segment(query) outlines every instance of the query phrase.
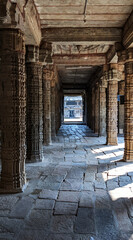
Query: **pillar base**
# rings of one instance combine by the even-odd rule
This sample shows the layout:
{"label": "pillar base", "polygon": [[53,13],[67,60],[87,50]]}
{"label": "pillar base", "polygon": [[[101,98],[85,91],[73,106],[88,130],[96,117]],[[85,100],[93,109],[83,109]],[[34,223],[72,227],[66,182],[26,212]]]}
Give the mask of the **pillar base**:
{"label": "pillar base", "polygon": [[30,156],[30,158],[27,157],[26,162],[27,163],[31,163],[42,162],[42,156],[43,158],[42,154],[41,156],[32,155],[34,156]]}
{"label": "pillar base", "polygon": [[1,182],[0,185],[0,194],[14,194],[24,192],[24,191],[26,188],[28,184],[28,182],[26,182],[21,189],[20,187],[18,188],[13,189],[15,188],[11,189],[13,188],[10,189],[5,189],[1,187]]}
{"label": "pillar base", "polygon": [[106,145],[115,146],[119,145],[118,144],[117,142],[106,142]]}

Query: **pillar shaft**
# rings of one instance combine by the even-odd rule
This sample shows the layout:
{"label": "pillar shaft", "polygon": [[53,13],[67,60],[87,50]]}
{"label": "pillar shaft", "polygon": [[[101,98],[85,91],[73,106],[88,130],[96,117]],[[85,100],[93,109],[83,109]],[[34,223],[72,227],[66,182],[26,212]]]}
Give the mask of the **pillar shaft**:
{"label": "pillar shaft", "polygon": [[55,92],[55,83],[53,83],[51,89],[51,134],[52,140],[55,140],[56,134],[56,127],[55,112],[55,97],[56,99]]}
{"label": "pillar shaft", "polygon": [[43,134],[44,140],[44,145],[49,145],[51,142],[51,83],[53,76],[53,65],[48,65],[47,63],[47,65],[43,67],[43,98],[44,114],[44,130]]}
{"label": "pillar shaft", "polygon": [[125,67],[125,101],[124,105],[125,109],[125,130],[124,128],[125,134],[125,143],[124,160],[127,161],[133,161],[133,48],[128,50],[127,49],[127,53]]}
{"label": "pillar shaft", "polygon": [[94,132],[97,133],[98,133],[99,129],[99,89],[98,85],[95,89],[95,125]]}
{"label": "pillar shaft", "polygon": [[27,74],[27,161],[30,162],[35,162],[42,161],[42,145],[43,135],[42,130],[43,132],[42,112],[42,64],[38,62],[27,62],[26,66]]}
{"label": "pillar shaft", "polygon": [[17,29],[0,29],[0,37],[1,41],[0,48],[0,57],[1,61],[0,66],[0,110],[1,130],[2,134],[1,141],[1,158],[2,162],[1,185],[1,192],[18,192],[22,191],[23,186],[25,183],[25,169],[26,147],[26,123],[25,119],[26,111],[26,98],[25,75],[25,55],[24,40],[23,35],[21,31]]}
{"label": "pillar shaft", "polygon": [[91,123],[92,129],[93,131],[95,128],[95,90],[96,89],[92,88],[92,119]]}
{"label": "pillar shaft", "polygon": [[106,86],[107,88],[106,84],[107,86],[106,82],[104,82],[103,78],[99,89],[99,136],[106,136]]}
{"label": "pillar shaft", "polygon": [[117,99],[118,85],[117,70],[113,69],[110,69],[108,73],[108,78],[107,95],[107,145],[117,145]]}

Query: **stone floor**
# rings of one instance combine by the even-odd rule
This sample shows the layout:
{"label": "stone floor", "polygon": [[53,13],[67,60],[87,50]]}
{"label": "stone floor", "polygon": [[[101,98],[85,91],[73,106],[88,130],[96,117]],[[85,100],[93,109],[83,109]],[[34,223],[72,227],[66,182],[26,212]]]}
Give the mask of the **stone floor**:
{"label": "stone floor", "polygon": [[119,146],[105,146],[105,137],[98,137],[93,133],[85,125],[65,125],[61,127],[55,142],[50,147],[44,147],[44,158],[42,163],[30,164],[26,164],[26,169],[28,185],[23,193],[12,195],[0,195],[0,240],[90,240],[133,240],[133,163],[118,162],[119,159],[122,159],[124,143],[123,137],[118,138]]}

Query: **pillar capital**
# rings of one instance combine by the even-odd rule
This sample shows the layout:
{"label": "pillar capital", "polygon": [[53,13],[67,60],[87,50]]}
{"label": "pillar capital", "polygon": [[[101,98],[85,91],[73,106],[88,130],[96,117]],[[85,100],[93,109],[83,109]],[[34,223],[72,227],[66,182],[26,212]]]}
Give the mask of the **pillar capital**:
{"label": "pillar capital", "polygon": [[34,45],[26,45],[26,62],[39,62],[39,47]]}
{"label": "pillar capital", "polygon": [[25,54],[25,50],[24,35],[20,29],[12,28],[8,29],[4,28],[5,29],[0,29],[0,37],[1,41],[0,48],[0,52],[3,52],[4,54],[10,52],[10,51],[15,52],[20,52],[24,54]]}
{"label": "pillar capital", "polygon": [[0,28],[14,28],[12,27],[17,28],[15,27],[22,29],[20,30],[24,30],[23,17],[21,13],[20,12],[19,8],[17,6],[17,2],[13,1],[13,2],[9,0],[1,0],[0,3]]}
{"label": "pillar capital", "polygon": [[40,50],[39,59],[42,63],[46,65],[47,64],[52,64],[52,43],[50,42],[43,41],[40,46]]}

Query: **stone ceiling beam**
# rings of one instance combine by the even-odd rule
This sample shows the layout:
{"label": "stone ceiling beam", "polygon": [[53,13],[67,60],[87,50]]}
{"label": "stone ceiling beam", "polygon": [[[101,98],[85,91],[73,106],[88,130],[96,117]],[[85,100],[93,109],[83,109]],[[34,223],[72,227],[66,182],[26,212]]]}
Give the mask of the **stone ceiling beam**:
{"label": "stone ceiling beam", "polygon": [[102,28],[98,27],[100,28],[50,28],[42,29],[42,37],[43,37],[45,41],[56,42],[86,42],[84,41],[90,42],[94,44],[94,42],[98,43],[99,42],[111,44],[115,42],[121,42],[122,30],[121,28]]}
{"label": "stone ceiling beam", "polygon": [[131,14],[132,15],[130,15],[125,24],[123,31],[123,44],[125,48],[133,47],[133,10]]}
{"label": "stone ceiling beam", "polygon": [[66,65],[68,64],[69,65],[91,65],[93,66],[102,65],[106,63],[106,58],[105,54],[85,54],[80,55],[76,54],[72,55],[60,55],[56,54],[58,55],[53,55],[53,57],[52,58],[55,64]]}

